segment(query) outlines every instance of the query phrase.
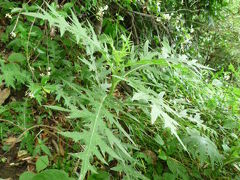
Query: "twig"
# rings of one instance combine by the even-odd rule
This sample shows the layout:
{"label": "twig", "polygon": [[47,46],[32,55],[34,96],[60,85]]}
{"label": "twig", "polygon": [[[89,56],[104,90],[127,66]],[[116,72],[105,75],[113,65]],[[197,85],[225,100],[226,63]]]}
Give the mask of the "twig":
{"label": "twig", "polygon": [[[30,38],[34,23],[35,23],[36,19],[36,17],[34,17],[34,19],[32,23],[28,34],[27,45],[26,49],[27,63],[30,70],[34,79],[36,80],[35,73],[34,75],[33,68],[31,66],[30,62],[29,47]],[[42,7],[44,3],[45,2],[43,2],[40,7]],[[37,12],[41,11],[40,10],[40,8],[39,8]]]}
{"label": "twig", "polygon": [[135,38],[137,44],[139,44],[139,40],[137,32],[135,25],[135,21],[134,16],[132,13],[128,13],[131,17],[131,19],[132,27]]}
{"label": "twig", "polygon": [[[132,14],[136,14],[141,16],[144,17],[150,18],[151,20],[153,25],[157,25],[155,24],[153,24],[153,21],[155,21],[158,19],[156,18],[160,18],[158,16],[144,13],[130,10],[127,10],[119,4],[117,3],[118,6],[125,11],[127,11],[127,13],[131,15]],[[170,37],[171,39],[171,35],[167,27],[160,21],[160,22],[158,21],[159,23]],[[181,9],[177,11],[184,10],[185,10],[185,9]]]}
{"label": "twig", "polygon": [[25,130],[18,138],[19,140],[29,131],[36,128],[42,127],[55,130],[59,132],[59,129],[55,128],[57,127],[53,127],[46,125],[35,125]]}
{"label": "twig", "polygon": [[178,9],[180,10],[171,11],[163,12],[161,13],[167,14],[177,12],[183,11],[187,11],[192,13],[202,11],[204,11],[204,9],[190,10],[192,9]]}
{"label": "twig", "polygon": [[24,130],[24,128],[14,123],[9,120],[4,119],[0,119],[0,122],[5,122],[17,127],[22,130]]}
{"label": "twig", "polygon": [[17,26],[21,12],[21,10],[18,14],[15,25],[14,26],[10,34],[14,32]]}

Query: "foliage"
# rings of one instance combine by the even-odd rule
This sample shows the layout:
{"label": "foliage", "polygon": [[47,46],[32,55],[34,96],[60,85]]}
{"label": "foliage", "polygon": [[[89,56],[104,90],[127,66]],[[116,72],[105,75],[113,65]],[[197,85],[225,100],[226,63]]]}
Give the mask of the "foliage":
{"label": "foliage", "polygon": [[48,170],[42,171],[41,173],[37,174],[35,174],[31,172],[26,172],[20,176],[20,180],[48,180],[56,178],[64,180],[70,180],[73,178],[69,178],[67,174],[63,171],[58,170],[54,169],[50,169]]}
{"label": "foliage", "polygon": [[[0,5],[2,19],[0,35],[2,51],[0,61],[0,85],[11,89],[11,95],[0,108],[0,135],[2,142],[1,148],[7,153],[19,143],[19,148],[27,152],[35,166],[35,172],[24,172],[19,179],[48,179],[52,178],[71,179],[69,176],[80,179],[200,179],[239,178],[240,143],[238,138],[240,134],[239,127],[239,99],[240,95],[239,82],[239,70],[236,61],[229,61],[225,64],[217,63],[221,70],[217,71],[207,66],[215,67],[205,59],[208,50],[215,54],[208,46],[220,46],[227,55],[231,48],[223,43],[227,38],[231,39],[235,32],[226,32],[221,18],[217,19],[226,8],[233,8],[225,1],[218,0],[180,1],[103,1],[88,0],[83,2],[72,0],[46,3],[42,1],[23,3],[5,0]],[[205,39],[217,32],[208,25],[215,20],[221,28],[215,36],[223,38],[205,44]],[[200,31],[206,28],[206,33]],[[219,32],[225,32],[224,37]]]}

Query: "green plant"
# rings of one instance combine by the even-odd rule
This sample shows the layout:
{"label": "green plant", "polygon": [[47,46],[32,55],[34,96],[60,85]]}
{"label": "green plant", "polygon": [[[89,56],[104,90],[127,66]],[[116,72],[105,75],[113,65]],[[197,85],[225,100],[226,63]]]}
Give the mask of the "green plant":
{"label": "green plant", "polygon": [[[47,179],[60,176],[69,180],[68,174],[77,179],[195,179],[238,178],[239,169],[239,102],[240,91],[238,86],[239,69],[233,64],[217,72],[213,69],[199,63],[196,58],[202,60],[204,53],[198,50],[203,33],[199,33],[208,19],[215,20],[226,1],[212,1],[208,4],[203,1],[190,2],[186,1],[127,1],[112,1],[106,6],[107,1],[87,1],[81,2],[73,0],[44,3],[40,0],[33,3],[12,3],[6,0],[0,6],[8,15],[3,19],[5,23],[0,43],[6,50],[2,52],[0,76],[1,88],[8,88],[11,93],[0,108],[0,135],[2,142],[2,149],[7,153],[18,148],[15,144],[20,143],[19,149],[26,151],[36,165],[34,171],[38,173],[27,172],[22,174],[20,179]],[[13,145],[8,143],[12,139],[16,140]],[[100,29],[95,24],[101,25]]]}
{"label": "green plant", "polygon": [[58,178],[57,179],[67,180],[71,180],[74,178],[69,178],[67,174],[63,171],[58,170],[54,169],[47,169],[49,170],[45,170],[40,173],[36,174],[35,174],[31,172],[27,172],[23,173],[20,177],[20,180],[47,180],[54,179]]}
{"label": "green plant", "polygon": [[[198,68],[202,69],[207,67],[202,66],[194,61],[189,61],[186,55],[176,55],[166,41],[163,44],[162,54],[149,52],[148,42],[145,43],[143,54],[139,56],[139,61],[136,57],[128,61],[129,57],[134,57],[131,51],[131,45],[128,39],[122,37],[122,43],[120,51],[116,49],[111,39],[107,38],[98,39],[91,26],[85,29],[72,12],[71,23],[67,22],[59,12],[51,6],[48,5],[50,12],[41,9],[42,13],[23,13],[26,15],[36,17],[50,21],[50,27],[54,26],[59,28],[61,37],[67,32],[74,37],[77,44],[81,43],[80,46],[84,46],[86,50],[86,55],[90,57],[90,62],[83,57],[79,57],[81,61],[88,66],[89,70],[95,74],[92,78],[92,87],[94,91],[98,91],[98,96],[90,89],[86,89],[80,88],[73,84],[63,81],[66,84],[77,93],[79,97],[88,103],[79,109],[73,105],[70,109],[64,109],[54,106],[46,106],[58,110],[62,110],[70,113],[69,118],[80,118],[88,130],[83,129],[81,132],[65,132],[60,134],[71,138],[76,142],[81,142],[85,144],[83,151],[74,155],[82,160],[81,171],[79,179],[84,178],[88,170],[95,173],[97,172],[91,162],[94,155],[103,163],[107,164],[106,153],[113,158],[118,160],[118,171],[124,171],[127,176],[132,176],[133,172],[123,167],[130,163],[132,164],[137,163],[131,159],[129,154],[132,150],[124,146],[122,138],[125,136],[128,137],[128,141],[133,143],[129,136],[116,119],[116,115],[121,111],[110,104],[115,105],[113,95],[120,81],[125,81],[134,89],[139,92],[133,96],[133,100],[143,100],[151,104],[151,121],[153,125],[158,117],[164,120],[164,128],[169,128],[171,133],[175,136],[186,151],[193,155],[193,157],[199,156],[201,162],[205,161],[207,156],[210,157],[212,168],[216,162],[221,162],[221,156],[213,142],[207,139],[206,147],[200,145],[203,149],[198,148],[201,154],[195,153],[195,149],[187,148],[176,132],[179,125],[181,130],[187,134],[189,134],[189,138],[193,137],[193,131],[187,131],[186,124],[182,116],[177,110],[172,109],[170,104],[165,104],[163,99],[164,91],[157,93],[153,90],[148,90],[141,81],[134,80],[134,77],[129,76],[139,71],[141,74],[141,68],[150,65],[157,65],[164,69],[169,69],[169,73],[179,73],[179,80],[182,79],[187,83],[191,83],[188,78],[181,77],[180,75],[193,76],[201,82],[201,80],[198,76],[199,71]],[[111,88],[108,95],[108,89],[104,85],[107,81],[110,74],[111,76]],[[115,125],[118,129],[119,133],[125,135],[117,137],[112,132]],[[196,128],[203,127],[208,128],[203,124],[198,122]],[[109,70],[103,68],[99,69],[100,66],[104,67],[104,63],[109,66]],[[199,136],[194,137],[202,143],[203,137]],[[100,53],[98,60],[93,54]],[[189,144],[186,137],[185,143],[189,146],[195,147]],[[193,118],[186,116],[190,121],[195,121]],[[196,130],[193,125],[187,125]],[[135,178],[140,175],[134,174]],[[179,120],[183,120],[181,124]],[[205,151],[209,152],[206,155]],[[103,75],[103,71],[106,71]]]}

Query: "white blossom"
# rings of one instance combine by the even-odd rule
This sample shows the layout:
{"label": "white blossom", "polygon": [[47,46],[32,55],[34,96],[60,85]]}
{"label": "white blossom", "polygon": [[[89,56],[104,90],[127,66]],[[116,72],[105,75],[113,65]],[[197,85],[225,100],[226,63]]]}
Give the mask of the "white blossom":
{"label": "white blossom", "polygon": [[191,33],[195,32],[194,31],[194,30],[191,24],[190,34]]}
{"label": "white blossom", "polygon": [[105,5],[103,9],[103,10],[107,11],[105,10],[108,10],[108,5]]}
{"label": "white blossom", "polygon": [[7,18],[12,19],[12,16],[8,13],[4,16]]}
{"label": "white blossom", "polygon": [[158,16],[156,19],[157,22],[160,22],[161,20],[160,16],[159,18]]}
{"label": "white blossom", "polygon": [[161,11],[160,4],[162,3],[158,2],[157,3],[157,11],[160,12]]}
{"label": "white blossom", "polygon": [[225,80],[229,80],[230,78],[230,76],[229,75],[225,75],[224,78]]}
{"label": "white blossom", "polygon": [[163,14],[164,19],[168,20],[168,22],[171,18],[171,15],[167,14]]}
{"label": "white blossom", "polygon": [[180,31],[180,26],[176,26],[176,30],[179,31]]}
{"label": "white blossom", "polygon": [[96,15],[100,17],[104,15],[104,11],[108,10],[108,5],[103,6],[105,7],[100,7],[99,10]]}
{"label": "white blossom", "polygon": [[34,94],[30,92],[29,91],[28,95],[30,98],[34,98]]}
{"label": "white blossom", "polygon": [[16,37],[16,33],[15,32],[11,32],[10,35],[13,39],[14,38]]}

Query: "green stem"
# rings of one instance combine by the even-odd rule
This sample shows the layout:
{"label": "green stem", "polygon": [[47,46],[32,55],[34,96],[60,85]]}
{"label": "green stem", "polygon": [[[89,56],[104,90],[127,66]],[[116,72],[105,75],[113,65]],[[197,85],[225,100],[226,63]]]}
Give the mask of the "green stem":
{"label": "green stem", "polygon": [[114,91],[115,91],[116,87],[120,81],[121,80],[116,79],[118,78],[112,77],[112,85],[110,91],[110,93],[108,94],[113,95]]}

